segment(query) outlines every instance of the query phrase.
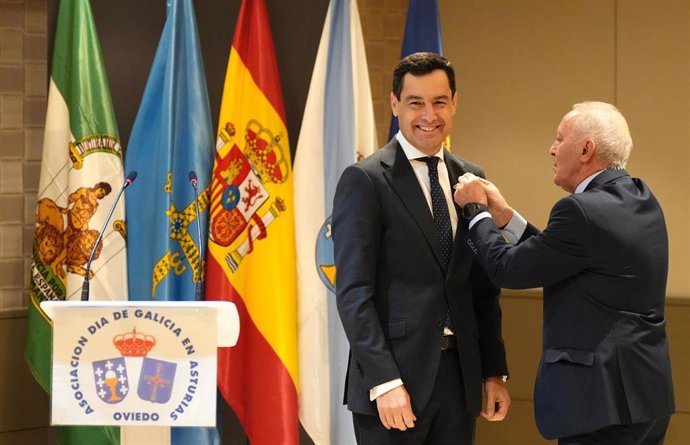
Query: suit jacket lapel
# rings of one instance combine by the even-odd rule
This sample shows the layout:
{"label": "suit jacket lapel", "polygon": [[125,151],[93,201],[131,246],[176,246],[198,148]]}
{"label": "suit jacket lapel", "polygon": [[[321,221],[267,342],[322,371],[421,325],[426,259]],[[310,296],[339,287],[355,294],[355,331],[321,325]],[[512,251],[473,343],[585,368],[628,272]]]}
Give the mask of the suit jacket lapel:
{"label": "suit jacket lapel", "polygon": [[440,267],[442,263],[438,236],[430,209],[421,189],[417,178],[405,154],[396,139],[394,139],[383,148],[382,161],[384,169],[383,174],[393,190],[407,209],[422,232]]}

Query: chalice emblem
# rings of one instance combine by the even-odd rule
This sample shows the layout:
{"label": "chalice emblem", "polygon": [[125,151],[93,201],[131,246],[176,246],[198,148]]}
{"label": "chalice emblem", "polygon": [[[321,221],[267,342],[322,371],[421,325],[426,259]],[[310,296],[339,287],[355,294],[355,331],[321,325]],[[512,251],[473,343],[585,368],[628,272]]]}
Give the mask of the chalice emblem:
{"label": "chalice emblem", "polygon": [[107,401],[110,403],[116,403],[122,399],[117,395],[117,388],[118,378],[115,372],[111,370],[108,370],[105,375],[105,383],[108,387],[110,391],[110,397]]}
{"label": "chalice emblem", "polygon": [[104,402],[110,404],[115,404],[121,402],[126,396],[129,389],[126,365],[125,361],[123,357],[102,360],[93,362],[93,373],[96,386],[96,392],[99,398]]}

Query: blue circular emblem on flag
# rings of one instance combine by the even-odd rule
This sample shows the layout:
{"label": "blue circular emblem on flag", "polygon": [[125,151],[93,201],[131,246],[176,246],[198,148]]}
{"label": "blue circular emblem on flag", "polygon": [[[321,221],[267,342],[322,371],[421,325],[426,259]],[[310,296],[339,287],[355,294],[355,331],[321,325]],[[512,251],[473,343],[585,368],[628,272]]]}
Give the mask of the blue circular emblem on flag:
{"label": "blue circular emblem on flag", "polygon": [[333,241],[331,235],[331,217],[329,216],[322,226],[319,232],[316,243],[316,266],[319,276],[322,281],[330,291],[335,292],[335,279],[336,271],[334,261]]}
{"label": "blue circular emblem on flag", "polygon": [[240,191],[238,187],[232,184],[225,188],[222,195],[221,202],[222,206],[225,210],[230,211],[234,209],[237,205],[240,200]]}

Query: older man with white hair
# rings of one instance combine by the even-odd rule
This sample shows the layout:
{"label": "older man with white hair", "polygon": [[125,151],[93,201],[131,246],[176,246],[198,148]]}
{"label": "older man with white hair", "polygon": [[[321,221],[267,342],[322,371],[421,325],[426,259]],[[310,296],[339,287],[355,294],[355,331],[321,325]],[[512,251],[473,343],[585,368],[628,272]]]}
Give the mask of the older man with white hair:
{"label": "older man with white hair", "polygon": [[[508,205],[496,187],[486,180],[467,174],[458,178],[454,199],[462,208],[462,218],[469,227],[465,242],[475,254],[490,278],[497,286],[516,289],[543,287],[544,310],[542,355],[535,385],[535,416],[539,431],[546,439],[559,439],[559,445],[662,445],[674,405],[674,398],[664,312],[668,262],[668,238],[662,209],[647,185],[639,179],[630,177],[624,168],[632,148],[632,141],[625,118],[613,105],[600,102],[585,102],[576,105],[563,117],[549,151],[553,159],[554,183],[572,194],[555,203],[543,233],[528,223]],[[499,228],[514,234],[512,242],[506,239]]]}

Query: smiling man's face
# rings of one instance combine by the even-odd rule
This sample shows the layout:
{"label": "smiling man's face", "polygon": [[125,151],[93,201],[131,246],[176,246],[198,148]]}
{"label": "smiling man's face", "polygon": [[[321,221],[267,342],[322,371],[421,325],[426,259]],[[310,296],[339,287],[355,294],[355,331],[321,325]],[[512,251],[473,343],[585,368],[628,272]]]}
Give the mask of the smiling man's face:
{"label": "smiling man's face", "polygon": [[399,101],[392,92],[390,97],[393,114],[398,117],[399,127],[406,140],[419,150],[430,156],[437,153],[445,139],[451,131],[457,103],[457,94],[452,94],[447,75],[443,70],[435,70],[430,73],[418,76],[407,73],[403,79],[403,84]]}

